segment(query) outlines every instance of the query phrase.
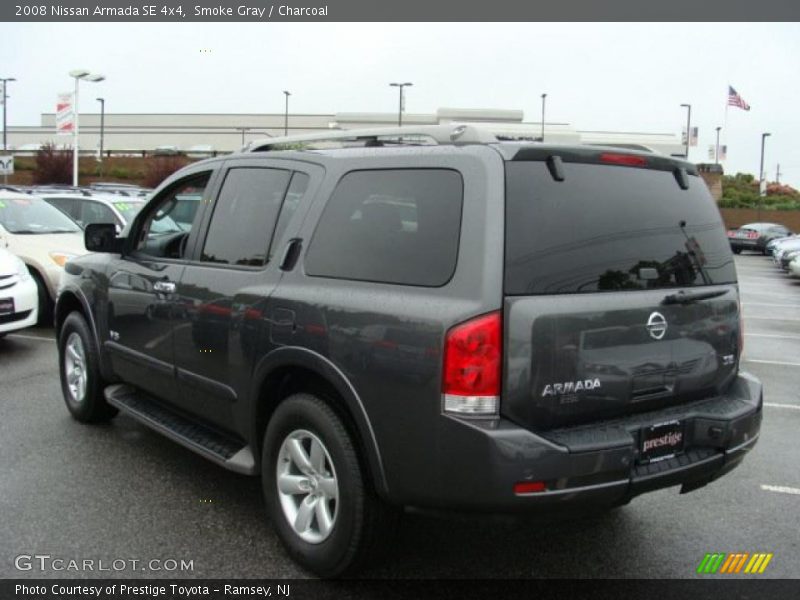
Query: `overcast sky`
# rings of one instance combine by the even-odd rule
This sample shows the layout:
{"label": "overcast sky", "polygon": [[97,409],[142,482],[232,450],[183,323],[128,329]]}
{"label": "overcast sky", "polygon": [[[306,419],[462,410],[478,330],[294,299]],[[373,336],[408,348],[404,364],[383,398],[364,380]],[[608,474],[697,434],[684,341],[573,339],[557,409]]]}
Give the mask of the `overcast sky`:
{"label": "overcast sky", "polygon": [[[292,92],[290,112],[321,113],[362,111],[385,112],[396,111],[397,91],[387,86],[390,81],[413,81],[407,95],[406,112],[434,112],[438,107],[523,109],[526,120],[539,121],[541,93],[547,92],[547,121],[569,123],[578,129],[680,133],[687,116],[680,103],[692,103],[692,124],[700,128],[700,142],[690,156],[696,162],[708,161],[708,146],[715,142],[715,126],[724,126],[721,138],[729,147],[726,172],[758,172],[761,132],[769,132],[765,168],[771,181],[780,162],[783,181],[800,188],[800,24],[402,24],[271,23],[259,24],[4,24],[0,25],[0,77],[17,77],[9,88],[9,125],[39,125],[41,112],[54,112],[56,94],[71,90],[70,69],[84,68],[107,75],[106,82],[84,86],[82,112],[97,111],[95,96],[104,95],[108,112],[237,112],[283,112],[284,88]],[[753,109],[747,112],[731,107],[725,122],[727,85],[732,84]]]}

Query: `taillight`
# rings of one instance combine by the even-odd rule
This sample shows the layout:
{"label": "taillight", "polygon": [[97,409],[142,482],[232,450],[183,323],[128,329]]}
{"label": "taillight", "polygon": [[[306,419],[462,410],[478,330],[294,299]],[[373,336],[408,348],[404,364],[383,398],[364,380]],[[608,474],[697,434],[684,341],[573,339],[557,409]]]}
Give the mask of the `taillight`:
{"label": "taillight", "polygon": [[599,160],[602,162],[613,164],[617,164],[629,166],[646,166],[647,162],[646,158],[634,155],[609,153],[604,153],[600,155]]}
{"label": "taillight", "polygon": [[452,328],[446,335],[444,350],[443,375],[443,400],[445,412],[463,415],[490,416],[498,414],[499,409],[502,369],[502,313],[498,311],[478,317]]}

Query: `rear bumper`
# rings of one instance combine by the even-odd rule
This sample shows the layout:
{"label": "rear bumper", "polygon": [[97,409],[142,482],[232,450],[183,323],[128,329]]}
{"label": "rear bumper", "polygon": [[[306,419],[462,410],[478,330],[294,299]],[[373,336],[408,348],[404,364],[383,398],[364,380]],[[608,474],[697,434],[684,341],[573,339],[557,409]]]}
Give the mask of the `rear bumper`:
{"label": "rear bumper", "polygon": [[[619,505],[642,493],[662,488],[681,485],[684,491],[691,491],[725,474],[738,465],[757,441],[762,417],[762,385],[755,377],[741,373],[726,395],[690,404],[595,424],[537,434],[524,429],[505,419],[483,421],[448,418],[440,431],[437,486],[417,494],[416,504],[426,507],[504,512],[590,508]],[[638,464],[639,433],[645,426],[680,418],[685,424],[685,451],[675,457],[648,464]],[[514,484],[526,481],[545,481],[546,491],[520,495],[513,494]]]}
{"label": "rear bumper", "polygon": [[728,238],[732,249],[735,250],[744,250],[763,251],[766,245],[761,241],[757,239],[740,239]]}

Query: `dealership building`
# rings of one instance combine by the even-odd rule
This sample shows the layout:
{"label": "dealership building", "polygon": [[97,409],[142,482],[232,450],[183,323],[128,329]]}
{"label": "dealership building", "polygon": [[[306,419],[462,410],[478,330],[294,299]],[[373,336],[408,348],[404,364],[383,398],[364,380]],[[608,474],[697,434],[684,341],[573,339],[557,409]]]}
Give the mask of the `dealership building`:
{"label": "dealership building", "polygon": [[[106,113],[103,118],[103,149],[115,154],[151,152],[159,148],[201,155],[236,151],[249,141],[261,138],[283,136],[286,127],[290,135],[360,128],[397,127],[398,113],[357,113],[343,112],[331,114],[288,114],[239,114],[162,114]],[[403,127],[454,123],[479,125],[496,134],[512,138],[541,139],[542,122],[524,121],[523,110],[441,108],[431,114],[403,114]],[[634,149],[646,148],[669,155],[683,155],[684,149],[679,134],[626,131],[597,131],[581,130],[568,123],[544,122],[544,137],[547,142],[571,144],[610,144]],[[8,146],[11,151],[19,152],[32,151],[44,144],[51,143],[60,147],[71,147],[72,135],[57,135],[55,113],[43,113],[39,126],[17,126],[8,128]],[[80,113],[80,146],[83,153],[97,152],[100,147],[101,117],[100,113]]]}

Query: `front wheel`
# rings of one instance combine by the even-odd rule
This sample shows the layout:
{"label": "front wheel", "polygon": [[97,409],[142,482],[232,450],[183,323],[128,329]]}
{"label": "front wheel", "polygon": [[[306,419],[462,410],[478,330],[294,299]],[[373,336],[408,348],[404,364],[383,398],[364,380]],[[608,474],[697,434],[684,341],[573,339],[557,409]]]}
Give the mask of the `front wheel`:
{"label": "front wheel", "polygon": [[99,357],[94,338],[83,316],[77,312],[72,312],[65,320],[58,338],[60,376],[63,396],[68,409],[75,419],[82,422],[98,422],[108,420],[117,414],[118,410],[106,402],[103,392],[106,383],[101,376],[99,366]]}
{"label": "front wheel", "polygon": [[397,512],[383,503],[374,493],[361,465],[353,438],[338,415],[322,400],[312,395],[302,393],[291,396],[282,402],[272,417],[266,431],[262,457],[263,484],[269,515],[283,544],[296,562],[319,576],[330,577],[352,574],[388,546],[397,522]]}

